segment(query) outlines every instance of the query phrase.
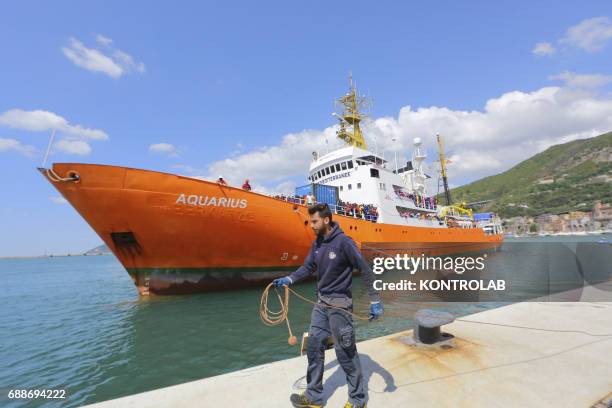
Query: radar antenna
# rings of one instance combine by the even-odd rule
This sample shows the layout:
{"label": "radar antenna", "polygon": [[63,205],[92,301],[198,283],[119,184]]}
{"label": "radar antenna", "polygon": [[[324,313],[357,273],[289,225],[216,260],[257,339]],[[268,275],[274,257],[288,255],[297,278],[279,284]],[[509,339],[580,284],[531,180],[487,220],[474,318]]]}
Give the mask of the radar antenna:
{"label": "radar antenna", "polygon": [[341,113],[334,112],[333,115],[338,118],[340,127],[336,133],[338,137],[348,145],[366,149],[366,145],[364,137],[359,124],[366,115],[360,111],[365,107],[368,102],[365,96],[358,96],[357,89],[352,77],[352,73],[349,73],[349,92],[335,101],[336,108],[339,104],[341,108]]}

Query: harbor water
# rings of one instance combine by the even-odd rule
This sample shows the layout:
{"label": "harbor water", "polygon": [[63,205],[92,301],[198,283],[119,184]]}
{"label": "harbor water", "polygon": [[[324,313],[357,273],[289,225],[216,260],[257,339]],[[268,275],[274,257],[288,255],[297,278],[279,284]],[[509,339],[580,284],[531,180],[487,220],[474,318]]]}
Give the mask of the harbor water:
{"label": "harbor water", "polygon": [[[260,322],[258,309],[262,288],[185,296],[140,298],[129,276],[114,256],[99,256],[56,257],[0,260],[0,363],[0,406],[78,406],[181,383],[296,356],[299,348],[287,345],[287,326],[267,327]],[[356,321],[357,340],[373,338],[412,328],[414,311],[424,307],[449,311],[458,317],[507,304],[503,302],[416,303],[407,295],[395,294],[391,296],[383,295],[386,316],[380,321],[370,322]],[[7,393],[15,389],[60,389],[66,391],[66,400],[8,400]],[[307,331],[311,306],[292,296],[290,306],[290,320],[295,333]],[[353,292],[356,314],[367,315],[369,302],[360,278],[356,278]],[[610,234],[581,237],[543,237],[527,239],[530,245],[555,240],[571,242],[610,239]],[[512,273],[513,265],[503,247],[501,251],[490,254],[498,266]],[[310,298],[314,298],[314,282],[308,282],[294,287],[298,292]]]}

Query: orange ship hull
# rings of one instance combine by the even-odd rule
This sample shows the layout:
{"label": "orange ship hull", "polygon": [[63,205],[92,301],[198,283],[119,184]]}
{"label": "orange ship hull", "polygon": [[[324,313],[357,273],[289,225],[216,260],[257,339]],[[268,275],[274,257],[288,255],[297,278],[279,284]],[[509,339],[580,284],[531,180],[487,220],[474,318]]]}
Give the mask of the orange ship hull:
{"label": "orange ship hull", "polygon": [[[306,206],[275,199],[264,195],[206,181],[164,173],[115,166],[60,163],[53,166],[52,170],[40,169],[43,174],[89,224],[113,252],[128,272],[142,295],[192,293],[252,286],[285,274],[302,264],[314,237],[308,221]],[[485,235],[481,229],[439,228],[425,228],[376,223],[346,216],[334,215],[346,234],[353,238],[366,257],[393,256],[398,253],[437,255],[494,249],[502,244],[502,235]]]}

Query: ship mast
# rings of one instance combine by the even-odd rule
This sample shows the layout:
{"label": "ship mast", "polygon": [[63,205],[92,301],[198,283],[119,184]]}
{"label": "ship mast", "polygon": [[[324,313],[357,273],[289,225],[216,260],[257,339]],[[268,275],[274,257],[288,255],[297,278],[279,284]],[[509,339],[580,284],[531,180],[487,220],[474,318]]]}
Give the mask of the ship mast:
{"label": "ship mast", "polygon": [[438,133],[436,136],[439,149],[439,154],[441,170],[441,174],[443,182],[444,191],[445,195],[446,205],[451,205],[451,200],[450,191],[448,187],[448,183],[446,169],[446,161],[444,155],[443,142],[441,137]]}
{"label": "ship mast", "polygon": [[339,139],[340,139],[349,145],[361,148],[366,150],[366,143],[360,128],[360,122],[365,115],[358,110],[364,105],[366,101],[364,97],[358,96],[356,87],[353,81],[351,73],[349,76],[349,92],[334,103],[340,104],[342,108],[341,114],[333,113],[340,120],[340,128],[336,133]]}

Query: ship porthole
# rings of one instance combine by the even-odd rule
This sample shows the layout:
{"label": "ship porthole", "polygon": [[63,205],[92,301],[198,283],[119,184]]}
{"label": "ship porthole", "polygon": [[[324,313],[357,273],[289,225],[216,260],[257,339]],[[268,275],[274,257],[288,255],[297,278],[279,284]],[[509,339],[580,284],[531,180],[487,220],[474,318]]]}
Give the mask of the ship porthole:
{"label": "ship porthole", "polygon": [[304,221],[304,225],[307,226],[308,225],[308,221]]}

